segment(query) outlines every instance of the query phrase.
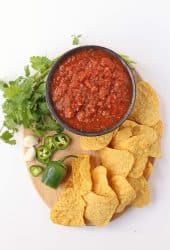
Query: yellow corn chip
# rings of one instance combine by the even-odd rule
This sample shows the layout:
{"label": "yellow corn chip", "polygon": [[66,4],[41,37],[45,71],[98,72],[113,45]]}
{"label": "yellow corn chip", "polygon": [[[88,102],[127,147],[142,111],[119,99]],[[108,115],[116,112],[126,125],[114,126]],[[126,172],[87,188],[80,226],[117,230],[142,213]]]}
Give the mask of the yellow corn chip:
{"label": "yellow corn chip", "polygon": [[112,138],[113,134],[113,132],[103,135],[94,137],[90,137],[82,136],[80,138],[80,144],[83,150],[99,150],[103,148],[109,144]]}
{"label": "yellow corn chip", "polygon": [[148,155],[149,149],[150,144],[149,144],[144,135],[139,135],[137,136],[133,136],[125,140],[120,142],[119,145],[116,146],[116,148],[120,149],[127,150],[133,154],[134,156],[135,161],[133,166],[129,174],[129,176],[134,178],[138,178],[143,175],[143,172],[148,159]]}
{"label": "yellow corn chip", "polygon": [[153,164],[149,161],[148,161],[144,170],[143,175],[147,180],[151,175],[153,171]]}
{"label": "yellow corn chip", "polygon": [[127,120],[121,125],[120,129],[128,127],[128,128],[132,128],[136,126],[137,125],[139,125],[137,123],[131,120]]}
{"label": "yellow corn chip", "polygon": [[83,199],[81,198],[80,194],[76,192],[73,188],[66,188],[65,190],[60,196],[58,200],[54,206],[51,211],[51,220],[55,223],[67,226],[83,226],[85,225],[83,216],[84,214],[85,203]]}
{"label": "yellow corn chip", "polygon": [[73,188],[73,177],[71,173],[67,180],[65,184],[65,188]]}
{"label": "yellow corn chip", "polygon": [[136,99],[134,107],[132,112],[129,118],[141,124],[151,126],[155,125],[160,119],[160,113],[159,100],[157,95],[155,91],[147,82],[141,81],[137,83],[136,88],[137,86],[136,95]]}
{"label": "yellow corn chip", "polygon": [[113,138],[115,136],[119,129],[118,127],[117,129],[116,129],[111,133],[113,133],[112,136]]}
{"label": "yellow corn chip", "polygon": [[143,176],[137,179],[128,177],[127,179],[130,184],[134,189],[136,193],[136,197],[132,204],[134,207],[141,208],[147,205],[150,201],[150,190],[148,184],[148,183],[144,177]]}
{"label": "yellow corn chip", "polygon": [[156,132],[158,136],[158,137],[162,137],[163,131],[163,124],[161,120],[159,120],[153,127],[153,128]]}
{"label": "yellow corn chip", "polygon": [[158,122],[158,123],[153,126],[153,128],[156,132],[158,137],[156,141],[151,145],[149,152],[149,156],[154,157],[161,157],[161,138],[163,131],[163,124],[161,120],[159,121]]}
{"label": "yellow corn chip", "polygon": [[110,220],[115,212],[116,209],[119,203],[117,197],[113,192],[114,195],[112,196],[104,196],[98,195],[93,192],[90,192],[84,196],[84,199],[86,203],[85,213],[84,215],[86,219],[90,224],[98,226],[103,226],[109,223]]}
{"label": "yellow corn chip", "polygon": [[117,146],[115,145],[118,145],[120,142],[125,140],[132,136],[132,129],[128,127],[124,127],[126,128],[123,128],[117,132],[115,136],[112,138],[111,145],[113,148]]}
{"label": "yellow corn chip", "polygon": [[100,155],[102,164],[105,166],[112,175],[121,175],[126,177],[129,173],[132,168],[134,161],[134,159],[133,154],[132,154],[126,150],[122,150],[112,149],[107,147],[101,150],[100,151]]}
{"label": "yellow corn chip", "polygon": [[134,127],[132,131],[133,135],[144,135],[146,140],[147,140],[149,145],[152,145],[158,138],[156,131],[152,128],[148,126],[144,125],[138,125]]}
{"label": "yellow corn chip", "polygon": [[144,125],[137,125],[137,126],[133,128],[133,135],[138,135],[143,134],[150,145],[149,147],[148,156],[155,157],[160,157],[161,154],[160,149],[160,139],[158,135],[158,134],[154,128]]}
{"label": "yellow corn chip", "polygon": [[107,176],[107,169],[103,166],[99,165],[101,166],[98,166],[91,171],[92,178],[93,184],[93,190],[96,194],[105,196],[112,195],[113,195],[113,191],[114,192],[110,186],[109,187]]}
{"label": "yellow corn chip", "polygon": [[128,182],[125,177],[116,175],[114,177],[113,175],[110,182],[113,189],[117,195],[119,201],[119,205],[116,210],[116,213],[118,213],[122,212],[125,208],[127,206],[132,203],[132,201],[136,198],[136,194],[134,189],[133,188]]}
{"label": "yellow corn chip", "polygon": [[151,157],[160,158],[161,156],[161,138],[159,138],[152,144],[154,145],[151,145],[149,152],[149,156]]}
{"label": "yellow corn chip", "polygon": [[91,168],[90,163],[89,155],[80,155],[78,158],[73,161],[72,162],[72,171],[73,185],[76,191],[78,191],[81,195],[86,194],[86,193],[91,191],[92,186],[92,182],[91,178],[90,169]]}
{"label": "yellow corn chip", "polygon": [[143,175],[143,172],[145,168],[146,164],[148,160],[148,157],[145,155],[136,155],[135,158],[135,162],[133,167],[128,176],[130,177],[137,178],[138,178]]}

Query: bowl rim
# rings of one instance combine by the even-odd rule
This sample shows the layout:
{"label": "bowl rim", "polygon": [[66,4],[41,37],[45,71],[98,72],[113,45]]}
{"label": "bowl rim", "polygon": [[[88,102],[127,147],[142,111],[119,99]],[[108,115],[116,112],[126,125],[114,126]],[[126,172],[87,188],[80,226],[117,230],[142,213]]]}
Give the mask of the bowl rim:
{"label": "bowl rim", "polygon": [[[136,83],[135,78],[132,71],[129,66],[126,62],[119,54],[112,50],[102,46],[96,45],[87,45],[83,46],[80,46],[67,51],[54,63],[49,72],[47,77],[46,84],[46,95],[45,95],[48,108],[54,120],[60,124],[63,127],[73,133],[79,135],[92,137],[93,136],[98,136],[106,134],[110,132],[112,132],[120,126],[128,117],[133,109],[136,97]],[[126,69],[129,75],[131,81],[132,87],[132,98],[127,111],[123,117],[116,123],[112,126],[103,130],[94,132],[88,132],[79,130],[74,128],[70,126],[64,121],[63,121],[54,108],[52,100],[50,93],[50,88],[53,76],[54,73],[64,60],[75,53],[87,49],[94,49],[98,50],[99,49],[105,51],[118,59],[123,65]]]}

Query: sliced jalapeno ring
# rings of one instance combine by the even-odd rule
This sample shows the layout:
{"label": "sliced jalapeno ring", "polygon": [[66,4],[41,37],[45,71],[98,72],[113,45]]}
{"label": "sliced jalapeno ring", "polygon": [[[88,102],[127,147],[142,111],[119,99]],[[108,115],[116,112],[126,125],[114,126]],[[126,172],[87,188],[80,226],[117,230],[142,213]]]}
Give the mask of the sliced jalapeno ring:
{"label": "sliced jalapeno ring", "polygon": [[32,167],[31,165],[29,169],[32,176],[35,177],[39,176],[43,171],[44,170],[42,166],[38,165],[32,165]]}
{"label": "sliced jalapeno ring", "polygon": [[67,134],[61,133],[59,134],[57,134],[53,136],[53,141],[56,147],[56,149],[61,150],[62,150],[66,149],[69,145],[71,140],[69,136]]}
{"label": "sliced jalapeno ring", "polygon": [[53,136],[47,136],[44,140],[44,145],[48,147],[51,151],[52,152],[54,152],[56,150],[56,146],[53,139]]}
{"label": "sliced jalapeno ring", "polygon": [[40,162],[44,163],[48,163],[50,159],[50,157],[52,153],[50,149],[45,145],[43,145],[39,146],[36,150],[37,160]]}

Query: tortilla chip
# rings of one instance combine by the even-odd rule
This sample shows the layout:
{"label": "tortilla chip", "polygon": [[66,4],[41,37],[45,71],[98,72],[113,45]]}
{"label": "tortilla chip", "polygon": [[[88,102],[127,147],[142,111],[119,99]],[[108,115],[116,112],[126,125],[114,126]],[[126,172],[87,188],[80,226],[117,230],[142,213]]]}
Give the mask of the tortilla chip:
{"label": "tortilla chip", "polygon": [[125,140],[132,136],[132,129],[128,127],[126,127],[118,131],[114,137],[112,138],[111,145],[113,148],[117,146],[116,145],[120,143],[120,142]]}
{"label": "tortilla chip", "polygon": [[73,177],[71,173],[67,180],[65,184],[65,188],[73,188]]}
{"label": "tortilla chip", "polygon": [[131,120],[127,120],[121,125],[120,129],[128,127],[128,128],[132,128],[136,126],[137,125],[139,124]]}
{"label": "tortilla chip", "polygon": [[139,208],[141,208],[147,205],[150,201],[150,190],[148,184],[148,183],[144,177],[143,176],[137,179],[128,177],[127,179],[130,184],[134,189],[136,193],[136,197],[134,201],[132,202],[132,206]]}
{"label": "tortilla chip", "polygon": [[138,135],[143,134],[150,145],[148,149],[149,150],[148,152],[148,156],[155,157],[160,157],[160,140],[156,131],[154,128],[144,125],[137,125],[137,126],[133,128],[133,135]]}
{"label": "tortilla chip", "polygon": [[151,145],[149,152],[149,156],[151,157],[160,158],[162,154],[161,151],[161,140],[159,137],[158,140],[157,140],[152,144],[154,145]]}
{"label": "tortilla chip", "polygon": [[158,137],[162,137],[163,131],[163,124],[161,120],[159,120],[153,127],[153,128],[156,132],[158,136]]}
{"label": "tortilla chip", "polygon": [[143,172],[145,168],[146,164],[148,160],[148,157],[145,155],[136,155],[135,158],[135,162],[133,167],[128,176],[130,177],[137,178],[138,178],[143,175]]}
{"label": "tortilla chip", "polygon": [[161,120],[159,121],[158,122],[158,123],[153,126],[153,129],[156,131],[158,138],[151,146],[149,152],[149,156],[154,157],[161,157],[161,139],[163,131],[163,124]]}
{"label": "tortilla chip", "polygon": [[134,107],[132,112],[129,118],[141,124],[151,126],[155,125],[160,119],[160,113],[159,100],[157,95],[155,91],[147,82],[141,81],[136,84],[136,99]]}
{"label": "tortilla chip", "polygon": [[125,177],[121,176],[115,176],[117,175],[113,176],[112,175],[111,181],[112,182],[110,182],[113,189],[116,193],[119,201],[119,205],[116,210],[116,213],[118,213],[122,212],[125,208],[127,206],[132,203],[132,201],[136,198],[136,194],[134,189],[132,187],[128,182]]}
{"label": "tortilla chip", "polygon": [[105,166],[112,175],[116,175],[127,176],[132,168],[134,161],[134,159],[133,154],[132,154],[126,150],[122,150],[112,149],[107,147],[101,150],[100,151],[100,155],[102,164]]}
{"label": "tortilla chip", "polygon": [[117,197],[113,192],[114,195],[112,196],[104,196],[98,195],[93,192],[90,192],[84,196],[84,200],[86,201],[85,215],[84,213],[85,218],[90,224],[98,226],[103,226],[109,223],[110,220],[115,212],[116,209],[119,203]]}
{"label": "tortilla chip", "polygon": [[91,175],[90,170],[91,166],[90,165],[90,160],[89,155],[80,155],[78,158],[73,161],[72,162],[72,171],[73,181],[73,185],[76,191],[78,191],[81,195],[86,194],[86,193],[91,191],[92,185]]}
{"label": "tortilla chip", "polygon": [[138,135],[143,134],[150,145],[149,147],[148,156],[153,157],[160,157],[161,155],[161,151],[160,138],[162,134],[163,126],[161,121],[159,121],[155,126],[151,127],[144,125],[138,125],[134,127],[132,131],[133,133],[133,135]]}
{"label": "tortilla chip", "polygon": [[112,137],[114,137],[117,133],[119,129],[118,127],[117,129],[115,129],[112,133]]}
{"label": "tortilla chip", "polygon": [[153,164],[149,161],[148,161],[144,170],[143,175],[147,180],[151,175],[153,171]]}
{"label": "tortilla chip", "polygon": [[134,164],[129,174],[129,176],[134,178],[138,178],[143,175],[143,172],[145,168],[148,158],[149,147],[150,145],[146,139],[144,135],[140,135],[136,136],[133,136],[125,140],[120,142],[119,145],[116,146],[116,148],[120,149],[127,150],[133,154],[135,159]]}
{"label": "tortilla chip", "polygon": [[105,196],[111,195],[112,196],[114,191],[112,189],[109,185],[108,183],[107,174],[107,170],[104,166],[100,165],[101,166],[98,166],[91,171],[92,178],[93,184],[93,190],[96,194],[100,195]]}
{"label": "tortilla chip", "polygon": [[83,150],[99,150],[103,148],[109,144],[112,138],[113,134],[113,132],[109,133],[104,135],[93,137],[80,136],[80,144]]}
{"label": "tortilla chip", "polygon": [[148,126],[144,125],[138,125],[134,127],[132,131],[133,135],[144,135],[149,144],[152,145],[158,138],[156,131],[152,128]]}
{"label": "tortilla chip", "polygon": [[60,196],[58,200],[54,206],[51,211],[51,220],[55,223],[67,226],[83,226],[85,225],[83,215],[84,217],[84,212],[85,204],[84,200],[81,198],[80,194],[76,192],[73,188],[66,188],[65,190]]}

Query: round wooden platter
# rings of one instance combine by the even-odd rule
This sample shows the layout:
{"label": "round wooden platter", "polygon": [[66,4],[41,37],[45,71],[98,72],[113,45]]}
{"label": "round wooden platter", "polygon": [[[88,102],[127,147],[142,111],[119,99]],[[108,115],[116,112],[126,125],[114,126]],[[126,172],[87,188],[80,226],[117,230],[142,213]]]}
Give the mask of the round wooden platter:
{"label": "round wooden platter", "polygon": [[[90,157],[91,161],[91,166],[93,167],[99,165],[100,163],[99,153],[96,151],[84,151],[80,146],[79,138],[80,136],[65,130],[64,132],[71,136],[72,141],[71,144],[66,150],[62,150],[55,153],[53,157],[53,160],[57,160],[67,155],[73,154],[77,155],[78,154],[88,154],[92,157]],[[54,205],[58,198],[66,183],[66,180],[61,183],[59,187],[56,189],[49,188],[48,186],[44,185],[41,181],[41,177],[31,177],[31,174],[30,176],[32,180],[32,181],[35,188],[38,192],[40,196],[50,209]],[[26,129],[24,129],[24,136],[33,134],[30,130]],[[26,162],[26,165],[29,170],[29,166],[30,166],[36,163],[40,164],[39,163],[35,161],[31,161],[33,162]],[[140,80],[141,80],[141,78],[138,73],[135,72],[135,74],[136,82]],[[69,158],[66,162],[67,165],[70,166],[70,162]]]}

